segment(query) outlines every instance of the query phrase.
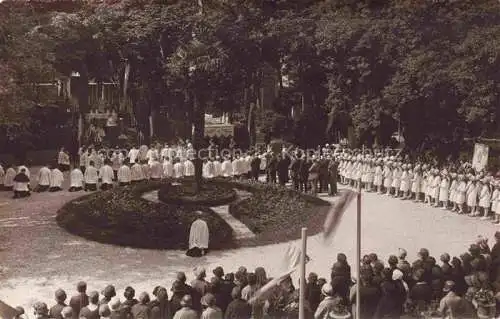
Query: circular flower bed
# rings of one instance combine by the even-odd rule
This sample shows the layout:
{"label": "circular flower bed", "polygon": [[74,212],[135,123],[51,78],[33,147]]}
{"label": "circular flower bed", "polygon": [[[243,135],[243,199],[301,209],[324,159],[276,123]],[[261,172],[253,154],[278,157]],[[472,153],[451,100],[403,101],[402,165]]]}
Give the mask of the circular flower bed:
{"label": "circular flower bed", "polygon": [[196,193],[195,180],[191,178],[192,179],[182,179],[175,182],[165,182],[160,188],[158,192],[158,199],[164,203],[180,205],[192,205],[209,206],[213,207],[228,204],[236,200],[237,195],[231,185],[214,183],[210,181],[203,181],[201,184],[200,191]]}
{"label": "circular flower bed", "polygon": [[72,233],[99,242],[142,248],[171,249],[187,249],[190,227],[193,221],[199,217],[193,212],[198,210],[204,212],[204,217],[210,230],[210,249],[225,249],[233,246],[233,233],[231,227],[208,207],[192,205],[187,206],[162,203],[154,203],[141,198],[142,194],[160,188],[163,184],[159,182],[150,182],[126,187],[116,187],[112,190],[96,192],[69,202],[58,211],[57,218],[58,224]]}

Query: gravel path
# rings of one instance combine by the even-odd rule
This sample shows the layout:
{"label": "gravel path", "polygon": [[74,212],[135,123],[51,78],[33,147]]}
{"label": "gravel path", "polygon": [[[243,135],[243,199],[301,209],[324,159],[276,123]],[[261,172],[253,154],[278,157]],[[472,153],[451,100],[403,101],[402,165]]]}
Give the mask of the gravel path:
{"label": "gravel path", "polygon": [[[12,305],[22,305],[29,308],[37,299],[53,304],[53,293],[58,288],[62,288],[72,295],[79,280],[86,280],[90,290],[101,291],[106,284],[114,283],[120,296],[127,285],[132,285],[138,291],[151,291],[157,285],[171,286],[176,271],[184,271],[191,280],[193,266],[203,264],[210,273],[214,267],[220,265],[227,271],[233,271],[243,264],[250,270],[263,265],[271,276],[281,271],[283,254],[290,243],[215,252],[199,259],[186,257],[183,251],[159,251],[119,247],[92,242],[72,235],[57,226],[55,219],[56,211],[67,201],[81,195],[63,191],[58,193],[33,194],[29,199],[12,200],[9,193],[0,193],[0,299]],[[490,223],[413,203],[368,193],[363,196],[363,254],[375,251],[385,259],[400,247],[407,248],[410,259],[414,259],[419,248],[428,246],[435,257],[446,251],[455,256],[462,253],[479,234],[491,238],[498,227]],[[339,251],[345,252],[352,264],[355,253],[355,205],[351,205],[333,239],[327,243],[322,242],[321,235],[308,237],[308,254],[311,258],[307,271],[316,271],[320,276],[328,277],[330,267]]]}

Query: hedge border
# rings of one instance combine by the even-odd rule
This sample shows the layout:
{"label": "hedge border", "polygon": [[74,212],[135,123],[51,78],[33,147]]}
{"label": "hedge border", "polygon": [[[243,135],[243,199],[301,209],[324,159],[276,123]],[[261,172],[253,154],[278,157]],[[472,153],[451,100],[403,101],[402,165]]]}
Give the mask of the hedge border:
{"label": "hedge border", "polygon": [[227,205],[237,200],[237,195],[233,188],[228,185],[223,184],[211,183],[210,180],[203,180],[201,188],[215,186],[224,192],[220,195],[215,195],[207,200],[206,195],[199,199],[182,196],[176,196],[169,186],[170,182],[179,182],[181,185],[172,186],[176,188],[182,187],[184,183],[194,183],[194,179],[190,178],[183,178],[185,179],[167,181],[161,185],[158,191],[158,198],[161,202],[169,204],[192,206],[192,205],[213,207]]}

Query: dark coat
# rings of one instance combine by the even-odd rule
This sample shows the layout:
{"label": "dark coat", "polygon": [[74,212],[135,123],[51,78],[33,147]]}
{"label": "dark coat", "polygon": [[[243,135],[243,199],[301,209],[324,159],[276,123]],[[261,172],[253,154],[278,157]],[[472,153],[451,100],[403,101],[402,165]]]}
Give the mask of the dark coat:
{"label": "dark coat", "polygon": [[134,305],[131,310],[131,313],[134,319],[151,319],[151,310],[149,306],[148,305],[137,303],[139,304]]}
{"label": "dark coat", "polygon": [[81,309],[86,306],[89,305],[89,301],[88,296],[84,293],[82,293],[71,297],[69,304],[73,311],[73,318],[77,319]]}
{"label": "dark coat", "polygon": [[151,318],[154,319],[170,319],[174,316],[171,314],[170,307],[170,303],[168,300],[164,300],[160,301],[158,300],[154,300],[150,302],[149,306],[151,310]]}
{"label": "dark coat", "polygon": [[403,309],[403,305],[402,300],[404,301],[404,297],[405,293],[401,291],[401,288],[397,284],[397,283],[391,280],[386,280],[381,285],[381,290],[382,294],[376,310],[374,316],[375,319],[382,318],[399,318],[402,314]]}
{"label": "dark coat", "polygon": [[228,306],[224,316],[225,319],[250,319],[252,314],[252,310],[250,305],[245,301],[241,299],[236,299],[232,301],[231,301]]}

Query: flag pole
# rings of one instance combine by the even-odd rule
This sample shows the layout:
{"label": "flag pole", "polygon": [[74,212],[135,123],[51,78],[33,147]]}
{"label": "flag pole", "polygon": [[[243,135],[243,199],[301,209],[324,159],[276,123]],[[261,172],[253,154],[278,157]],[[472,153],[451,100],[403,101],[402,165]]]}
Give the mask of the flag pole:
{"label": "flag pole", "polygon": [[356,263],[357,270],[356,279],[356,313],[355,318],[360,319],[360,288],[361,284],[360,282],[361,260],[361,179],[358,183],[357,194],[357,227],[356,231],[357,235]]}
{"label": "flag pole", "polygon": [[307,238],[307,228],[303,227],[301,230],[301,243],[300,268],[300,283],[299,281],[300,286],[299,293],[300,293],[299,298],[299,319],[305,319],[305,297],[306,281],[305,277],[306,269],[306,260]]}

